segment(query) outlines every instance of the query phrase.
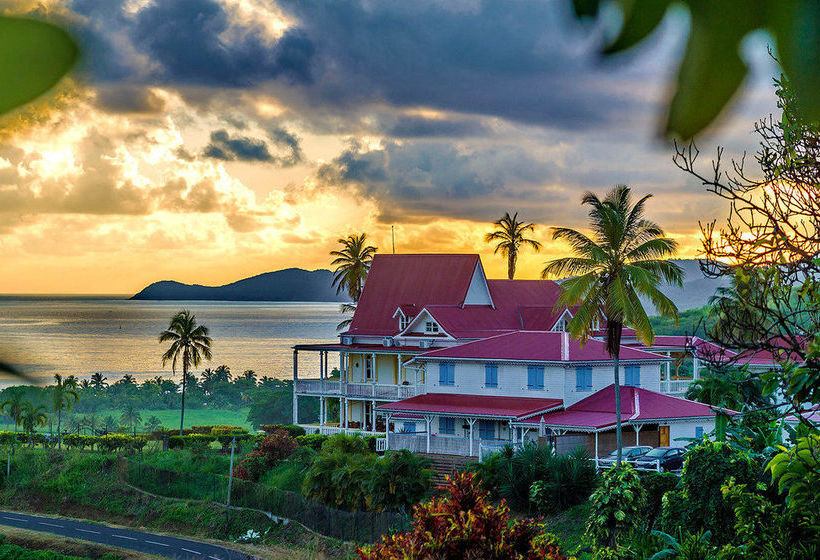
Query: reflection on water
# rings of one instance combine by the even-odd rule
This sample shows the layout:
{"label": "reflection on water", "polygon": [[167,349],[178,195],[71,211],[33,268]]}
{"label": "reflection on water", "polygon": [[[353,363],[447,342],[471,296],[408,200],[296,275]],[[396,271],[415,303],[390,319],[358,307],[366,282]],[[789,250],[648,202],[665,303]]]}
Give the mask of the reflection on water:
{"label": "reflection on water", "polygon": [[[50,378],[54,373],[73,374],[83,377],[95,372],[104,372],[111,382],[127,372],[139,378],[170,374],[170,368],[163,369],[160,360],[162,347],[158,342],[158,335],[168,325],[171,315],[183,308],[190,309],[201,323],[209,327],[213,340],[213,361],[202,368],[227,364],[235,374],[251,368],[259,374],[283,378],[291,376],[292,344],[336,340],[335,326],[341,319],[337,303],[245,302],[148,302],[114,298],[65,297],[0,297],[0,355],[33,376]],[[300,354],[300,369],[309,367],[315,356],[306,352],[303,359]]]}

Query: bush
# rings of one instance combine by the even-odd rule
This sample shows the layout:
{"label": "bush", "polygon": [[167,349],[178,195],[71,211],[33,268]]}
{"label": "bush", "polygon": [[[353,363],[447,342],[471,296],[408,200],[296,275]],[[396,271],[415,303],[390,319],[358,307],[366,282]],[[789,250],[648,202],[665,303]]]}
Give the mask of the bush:
{"label": "bush", "polygon": [[294,425],[268,424],[270,425],[263,425],[258,428],[269,434],[274,433],[278,431],[284,431],[293,437],[297,437],[306,435],[305,429],[300,426]]}
{"label": "bush", "polygon": [[320,450],[323,444],[328,438],[328,436],[321,434],[309,434],[296,437],[296,441],[298,445],[304,447],[308,447],[318,451]]}
{"label": "bush", "polygon": [[531,520],[512,521],[505,505],[498,507],[490,505],[488,493],[480,489],[474,475],[470,473],[460,473],[453,477],[444,497],[420,504],[415,509],[411,532],[387,536],[381,542],[372,547],[359,550],[360,560],[389,560],[439,558],[446,559],[485,559],[566,560],[553,536],[542,532],[542,528]]}
{"label": "bush", "polygon": [[619,551],[619,540],[630,538],[640,524],[640,514],[645,504],[645,494],[637,473],[631,465],[623,464],[607,470],[602,477],[601,485],[593,492],[590,500],[592,508],[586,527],[584,538],[596,554],[600,553],[601,557],[610,557],[611,552],[603,550]]}
{"label": "bush", "polygon": [[375,462],[374,466],[365,483],[366,499],[368,509],[374,511],[396,510],[401,511],[421,501],[429,492],[434,471],[430,470],[431,462],[427,457],[414,454],[406,450],[386,452],[385,456]]}
{"label": "bush", "polygon": [[713,542],[719,545],[730,543],[734,533],[735,515],[733,509],[721,493],[721,489],[732,477],[737,484],[753,486],[758,482],[762,467],[754,462],[748,452],[736,450],[726,443],[706,441],[688,451],[680,481],[680,490],[667,494],[662,506],[661,521],[662,530],[667,533],[676,534],[683,532],[694,533],[701,530],[711,531]]}
{"label": "bush", "polygon": [[370,453],[367,443],[363,438],[357,435],[346,435],[341,433],[330,436],[323,444],[321,448],[322,453],[329,453],[339,452],[349,454]]}
{"label": "bush", "polygon": [[258,481],[262,474],[269,469],[276,463],[290,456],[296,448],[296,440],[285,431],[279,431],[265,437],[258,445],[256,449],[244,457],[235,469],[234,473],[237,477],[245,480]]}
{"label": "bush", "polygon": [[652,471],[641,471],[639,474],[641,480],[641,484],[645,491],[646,495],[646,502],[641,514],[641,518],[644,525],[644,531],[647,533],[651,532],[660,514],[663,502],[664,495],[668,492],[674,491],[678,487],[679,479],[676,475],[669,473],[663,473]]}
{"label": "bush", "polygon": [[562,511],[578,504],[585,502],[591,493],[597,481],[597,475],[595,463],[590,459],[589,453],[581,447],[568,455],[558,455],[553,453],[547,465],[547,473],[545,477],[534,482],[530,488],[530,500],[535,509],[541,512],[549,512]]}

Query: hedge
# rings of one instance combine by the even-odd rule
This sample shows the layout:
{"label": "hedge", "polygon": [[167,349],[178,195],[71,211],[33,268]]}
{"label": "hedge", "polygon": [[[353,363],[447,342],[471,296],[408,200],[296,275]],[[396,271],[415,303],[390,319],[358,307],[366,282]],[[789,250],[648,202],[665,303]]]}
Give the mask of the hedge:
{"label": "hedge", "polygon": [[300,426],[294,425],[270,424],[272,425],[264,425],[260,426],[260,429],[269,434],[274,433],[281,430],[286,432],[292,437],[297,437],[306,435],[306,430]]}
{"label": "hedge", "polygon": [[[121,434],[110,434],[103,436],[90,436],[74,434],[67,434],[62,437],[63,444],[70,448],[92,448],[97,447],[97,449],[111,452],[126,449],[139,451],[143,449],[148,441],[146,437]],[[16,432],[2,431],[0,435],[0,445],[20,444],[24,445],[29,443],[29,435],[22,432]],[[56,444],[58,436],[39,433],[35,433],[32,438],[35,444],[50,446]]]}
{"label": "hedge", "polygon": [[297,444],[300,446],[309,447],[317,451],[321,449],[322,445],[328,438],[328,436],[323,434],[309,434],[296,437]]}

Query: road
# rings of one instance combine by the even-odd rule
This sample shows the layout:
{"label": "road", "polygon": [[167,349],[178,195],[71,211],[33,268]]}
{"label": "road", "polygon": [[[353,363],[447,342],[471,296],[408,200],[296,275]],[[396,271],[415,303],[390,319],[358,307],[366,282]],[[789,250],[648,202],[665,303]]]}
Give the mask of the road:
{"label": "road", "polygon": [[127,529],[115,528],[93,523],[10,512],[0,511],[0,525],[55,534],[67,537],[143,552],[173,559],[222,560],[247,560],[255,557],[245,553],[215,545],[181,538],[159,535]]}

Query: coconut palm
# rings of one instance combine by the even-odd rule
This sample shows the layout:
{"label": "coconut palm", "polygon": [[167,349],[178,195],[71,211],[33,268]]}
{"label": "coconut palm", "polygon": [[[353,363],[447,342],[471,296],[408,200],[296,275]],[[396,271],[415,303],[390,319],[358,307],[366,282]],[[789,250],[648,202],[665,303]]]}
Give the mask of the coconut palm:
{"label": "coconut palm", "polygon": [[53,407],[53,411],[57,413],[58,450],[61,448],[62,435],[61,431],[62,415],[62,410],[70,410],[72,406],[79,398],[77,379],[72,375],[64,379],[59,373],[54,375],[55,385],[51,387],[51,392]]}
{"label": "coconut palm", "polygon": [[504,216],[494,222],[496,230],[486,234],[484,240],[488,243],[497,242],[494,254],[501,253],[502,256],[507,258],[508,277],[511,281],[514,277],[519,252],[522,247],[528,246],[538,253],[542,247],[541,243],[533,239],[526,237],[527,232],[534,232],[535,224],[519,221],[517,212],[511,216],[507,211]]}
{"label": "coconut palm", "polygon": [[127,402],[121,409],[121,415],[119,421],[122,424],[130,427],[136,436],[136,428],[142,421],[140,410],[133,402]]}
{"label": "coconut palm", "polygon": [[235,382],[240,382],[252,386],[256,386],[257,382],[257,375],[255,371],[251,370],[245,370],[241,376],[237,378]]}
{"label": "coconut palm", "polygon": [[664,281],[678,286],[682,285],[683,272],[680,267],[668,260],[677,251],[677,242],[666,237],[661,227],[644,216],[644,208],[650,194],[633,203],[629,187],[617,184],[602,201],[593,193],[586,193],[581,201],[590,207],[589,215],[592,237],[570,228],[553,228],[553,239],[568,242],[576,256],[560,258],[548,262],[542,273],[543,277],[564,278],[559,304],[569,307],[578,306],[568,325],[569,334],[583,342],[591,337],[600,324],[605,321],[606,347],[614,362],[614,378],[616,417],[617,461],[620,464],[622,447],[619,360],[621,336],[625,325],[634,329],[638,338],[649,346],[654,342],[654,332],[639,297],[643,296],[651,302],[661,316],[677,318],[677,307],[657,287]]}
{"label": "coconut palm", "polygon": [[43,427],[48,423],[48,418],[45,405],[37,405],[36,407],[30,402],[25,402],[23,405],[20,418],[20,423],[24,430],[29,436],[29,445],[33,447],[33,435],[38,427]]}
{"label": "coconut palm", "polygon": [[147,419],[145,423],[145,427],[148,432],[152,432],[157,431],[162,428],[162,423],[160,419],[156,415],[152,415]]}
{"label": "coconut palm", "polygon": [[9,398],[0,403],[0,411],[9,416],[15,422],[15,431],[17,431],[21,421],[21,417],[25,401],[22,394],[20,392],[16,392]]}
{"label": "coconut palm", "polygon": [[345,238],[337,239],[342,246],[340,250],[331,251],[329,255],[336,257],[330,264],[335,266],[333,284],[339,294],[344,290],[350,297],[353,302],[358,302],[362,292],[365,280],[377,248],[366,244],[366,234],[352,234]]}
{"label": "coconut palm", "polygon": [[215,383],[215,376],[214,372],[209,368],[207,368],[202,371],[201,376],[201,380],[200,385],[206,393],[210,394]]}
{"label": "coconut palm", "polygon": [[162,332],[159,337],[159,343],[171,342],[170,346],[162,356],[163,367],[170,361],[172,365],[172,372],[176,372],[177,363],[181,363],[182,373],[182,389],[180,427],[180,435],[182,435],[184,424],[184,412],[186,383],[189,370],[199,365],[202,359],[211,360],[212,356],[211,347],[212,339],[208,336],[209,332],[208,328],[203,325],[197,325],[196,316],[187,310],[182,310],[172,318],[168,329]]}
{"label": "coconut palm", "polygon": [[232,375],[229,366],[223,364],[217,367],[214,371],[214,383],[229,383],[232,379]]}
{"label": "coconut palm", "polygon": [[90,378],[90,382],[93,387],[98,390],[102,390],[108,386],[107,379],[102,373],[97,372],[92,374]]}

